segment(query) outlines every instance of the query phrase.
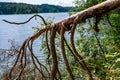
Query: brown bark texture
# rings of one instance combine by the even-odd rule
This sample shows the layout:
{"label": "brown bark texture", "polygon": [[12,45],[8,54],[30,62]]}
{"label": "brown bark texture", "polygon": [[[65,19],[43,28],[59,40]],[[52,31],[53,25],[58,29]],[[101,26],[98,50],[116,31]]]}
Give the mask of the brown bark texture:
{"label": "brown bark texture", "polygon": [[[27,48],[30,52],[32,61],[34,66],[34,70],[36,69],[40,74],[42,78],[40,79],[43,80],[49,79],[51,80],[58,79],[62,80],[62,77],[59,70],[58,63],[56,48],[55,43],[56,34],[58,34],[60,35],[60,39],[61,49],[62,54],[61,54],[63,58],[65,66],[71,80],[75,80],[74,76],[73,74],[68,60],[67,57],[65,49],[65,44],[66,44],[68,48],[71,52],[76,60],[86,71],[87,72],[90,79],[90,80],[94,80],[93,76],[90,70],[85,62],[83,58],[77,50],[76,50],[74,42],[74,33],[77,26],[77,24],[79,24],[86,21],[86,19],[94,17],[100,17],[112,10],[118,8],[120,5],[120,0],[108,0],[101,3],[89,8],[72,15],[64,19],[50,24],[46,24],[44,19],[40,16],[36,15],[36,16],[41,17],[46,26],[44,28],[40,29],[34,34],[26,39],[20,49],[16,60],[12,68],[9,72],[7,76],[8,79],[11,80],[15,79],[19,80],[22,75],[23,74],[25,69],[27,66],[27,59],[26,54]],[[47,58],[46,63],[49,67],[42,65],[34,54],[32,46],[35,39],[42,35],[41,34],[45,33],[46,31],[46,38],[44,39],[48,39],[50,40],[46,40],[46,45],[49,53]],[[69,46],[66,40],[64,35],[66,31],[71,31],[70,34],[70,42],[71,46]],[[20,72],[18,72],[18,76],[14,77],[16,76],[13,77],[15,68],[19,65],[17,64],[19,64],[24,67],[22,67],[20,68]],[[28,21],[20,23],[12,22],[6,21],[8,20],[2,20],[4,21],[11,24],[24,24],[30,21],[31,19],[31,17]],[[52,64],[49,63],[49,57],[52,56]],[[50,34],[50,39],[48,35],[48,34]],[[43,67],[44,69],[46,71],[43,71]],[[34,17],[33,15],[32,19]],[[46,74],[47,72],[47,76]]]}

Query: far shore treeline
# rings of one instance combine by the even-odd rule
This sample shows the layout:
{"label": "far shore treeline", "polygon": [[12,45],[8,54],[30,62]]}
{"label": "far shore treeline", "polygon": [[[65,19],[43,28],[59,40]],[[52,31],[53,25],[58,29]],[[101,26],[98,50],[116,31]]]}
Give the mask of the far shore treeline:
{"label": "far shore treeline", "polygon": [[8,2],[10,3],[6,2],[0,2],[0,14],[24,14],[39,13],[43,13],[58,12],[68,12],[70,9],[70,7],[64,7],[56,5],[43,4],[39,5],[34,5],[22,3],[12,3]]}

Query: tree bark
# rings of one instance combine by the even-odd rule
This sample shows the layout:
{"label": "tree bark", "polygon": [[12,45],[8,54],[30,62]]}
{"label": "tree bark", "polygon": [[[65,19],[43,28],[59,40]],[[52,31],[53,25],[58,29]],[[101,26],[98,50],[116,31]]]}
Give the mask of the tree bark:
{"label": "tree bark", "polygon": [[107,13],[112,10],[118,8],[120,5],[120,0],[107,0],[109,1],[105,1],[101,3],[89,8],[79,12],[64,19],[57,22],[55,22],[55,24],[59,24],[64,23],[66,25],[77,23],[78,24],[83,22],[88,18],[89,18],[93,17],[97,15],[101,15]]}
{"label": "tree bark", "polygon": [[[64,34],[67,30],[68,31],[72,29],[72,27],[76,27],[77,24],[79,24],[86,21],[87,18],[95,17],[96,16],[100,16],[104,14],[109,12],[110,11],[119,7],[120,5],[120,0],[108,0],[106,1],[105,1],[99,4],[84,10],[79,12],[64,19],[57,22],[55,22],[51,24],[48,25],[42,29],[41,29],[37,32],[24,41],[24,42],[20,49],[21,52],[19,53],[18,57],[19,59],[19,56],[22,52],[22,54],[26,54],[27,48],[27,47],[29,48],[29,44],[32,40],[32,42],[37,38],[43,33],[49,30],[50,31],[52,32],[50,39],[51,54],[53,59],[53,63],[52,70],[50,74],[50,80],[54,80],[56,75],[58,71],[58,67],[57,56],[55,46],[55,36],[57,31],[61,36],[61,45],[62,53],[64,60],[66,64],[66,67],[69,73],[72,80],[74,79],[74,75],[73,75],[68,63],[67,58],[65,54],[64,41],[63,42],[64,38]],[[2,20],[11,24],[23,24],[28,22],[32,19],[30,18],[28,21],[21,23],[10,22],[6,20]],[[11,70],[9,74],[10,76],[9,78],[11,79],[11,74],[14,69],[14,68],[17,64],[18,60],[16,60],[16,62]],[[91,76],[90,80],[92,80],[92,76],[93,77],[90,71],[89,73],[88,71],[90,78]],[[64,33],[62,32],[61,34],[60,32],[64,27]],[[31,53],[32,53],[32,47],[31,45],[31,49],[29,49]],[[86,67],[86,65],[83,66]],[[75,26],[73,26],[74,24]],[[53,33],[52,31],[53,29]]]}

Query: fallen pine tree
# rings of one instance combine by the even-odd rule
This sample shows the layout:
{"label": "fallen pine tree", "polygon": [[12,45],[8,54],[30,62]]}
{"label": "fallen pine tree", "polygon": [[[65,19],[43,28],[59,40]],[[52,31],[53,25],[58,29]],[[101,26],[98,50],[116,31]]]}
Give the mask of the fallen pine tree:
{"label": "fallen pine tree", "polygon": [[[76,49],[74,42],[74,36],[75,30],[77,26],[77,24],[80,24],[87,21],[85,20],[92,17],[95,17],[96,19],[94,28],[95,26],[95,31],[99,31],[98,26],[97,26],[99,22],[100,21],[102,16],[103,16],[110,11],[119,7],[120,5],[120,0],[109,0],[104,2],[103,2],[94,6],[79,12],[68,17],[64,19],[57,22],[51,23],[52,24],[47,24],[44,19],[44,18],[39,15],[35,15],[30,18],[30,19],[26,21],[21,23],[11,22],[10,22],[6,20],[2,20],[4,21],[11,24],[24,24],[30,21],[33,17],[37,16],[41,18],[46,26],[44,28],[40,29],[34,34],[26,39],[21,47],[19,51],[19,53],[15,62],[13,66],[7,76],[8,79],[11,80],[16,79],[20,79],[20,78],[24,72],[27,65],[27,59],[26,54],[27,48],[30,52],[32,61],[34,66],[35,66],[34,69],[37,69],[40,74],[43,77],[40,79],[44,80],[48,79],[52,80],[56,79],[56,74],[60,75],[59,76],[58,78],[61,80],[62,80],[62,78],[61,74],[59,70],[58,64],[58,60],[56,51],[55,42],[56,34],[59,34],[60,36],[60,41],[62,54],[61,54],[63,58],[66,68],[66,69],[68,72],[71,80],[75,80],[74,76],[69,65],[69,63],[66,54],[65,47],[65,43],[69,49],[78,63],[82,66],[84,70],[88,73],[90,80],[94,80],[94,78],[90,70],[87,66],[83,58],[80,54]],[[34,40],[43,34],[44,33],[46,33],[46,46],[48,50],[47,62],[46,62],[49,67],[48,68],[42,64],[40,62],[36,56],[34,55],[33,48],[33,44]],[[70,42],[71,46],[69,46],[66,40],[64,35],[66,31],[70,31]],[[15,78],[11,75],[15,74],[13,73],[14,69],[18,66],[19,63],[20,68],[21,67],[19,72],[17,76]],[[49,57],[52,56],[52,60],[53,64],[50,64],[49,61]],[[47,73],[47,77],[44,73],[41,68],[41,67],[45,69]],[[50,37],[49,39],[48,33],[50,33]],[[49,66],[52,65],[52,67]],[[40,65],[40,69],[39,67]],[[49,43],[51,44],[48,44]]]}

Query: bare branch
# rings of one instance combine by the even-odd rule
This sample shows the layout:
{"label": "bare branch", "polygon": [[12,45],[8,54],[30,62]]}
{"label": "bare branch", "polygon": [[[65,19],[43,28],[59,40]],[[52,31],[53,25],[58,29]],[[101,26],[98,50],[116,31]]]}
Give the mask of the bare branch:
{"label": "bare branch", "polygon": [[32,18],[37,17],[41,18],[45,25],[47,25],[46,21],[44,19],[41,15],[34,15],[31,17],[26,21],[17,23],[18,22],[11,22],[7,20],[3,19],[3,21],[9,23],[10,24],[14,24],[19,25],[28,23]]}
{"label": "bare branch", "polygon": [[[37,16],[41,18],[42,18],[43,21],[45,25],[46,26],[42,29],[40,29],[35,33],[31,36],[26,39],[20,49],[19,53],[15,62],[12,68],[9,73],[9,79],[13,79],[12,72],[13,74],[13,71],[18,64],[18,63],[20,59],[21,66],[22,64],[19,75],[15,78],[20,79],[21,75],[23,72],[26,66],[27,66],[26,61],[27,61],[26,57],[26,53],[27,49],[29,49],[31,56],[32,62],[37,70],[38,70],[42,77],[42,79],[46,79],[46,77],[42,69],[40,68],[44,67],[44,68],[49,75],[50,72],[50,78],[48,79],[52,80],[57,79],[57,78],[56,74],[58,73],[60,77],[59,76],[60,80],[62,80],[61,75],[59,71],[58,65],[57,56],[55,45],[55,37],[57,32],[60,36],[60,39],[62,54],[66,68],[69,74],[71,79],[73,80],[75,79],[71,69],[69,65],[69,63],[67,57],[65,53],[64,39],[64,33],[71,30],[71,34],[70,36],[72,51],[71,51],[79,62],[82,67],[86,70],[90,78],[90,80],[93,80],[93,76],[91,72],[85,62],[83,58],[76,49],[75,45],[74,44],[74,34],[77,24],[79,24],[83,22],[88,18],[94,17],[98,15],[101,15],[107,13],[112,10],[118,8],[120,4],[120,0],[109,0],[104,2],[89,8],[77,13],[78,14],[71,15],[71,16],[57,22],[52,23],[47,25],[43,17],[39,16],[40,15],[35,15],[31,17],[31,18],[24,22],[18,23],[14,22],[10,22],[6,20],[2,20],[4,21],[11,24],[15,24],[19,25],[20,24],[24,24],[30,21],[33,17]],[[49,73],[48,69],[45,67],[47,66],[42,65],[34,54],[32,47],[34,40],[40,36],[44,33],[46,32],[46,45],[49,53],[47,58],[48,60],[51,54],[53,61],[52,67],[52,71],[51,69]],[[50,36],[50,45],[48,45],[48,41],[49,42],[47,36],[49,30],[52,34]],[[68,48],[71,50],[69,47]],[[49,63],[48,65],[50,65]],[[39,68],[38,66],[39,64]]]}

